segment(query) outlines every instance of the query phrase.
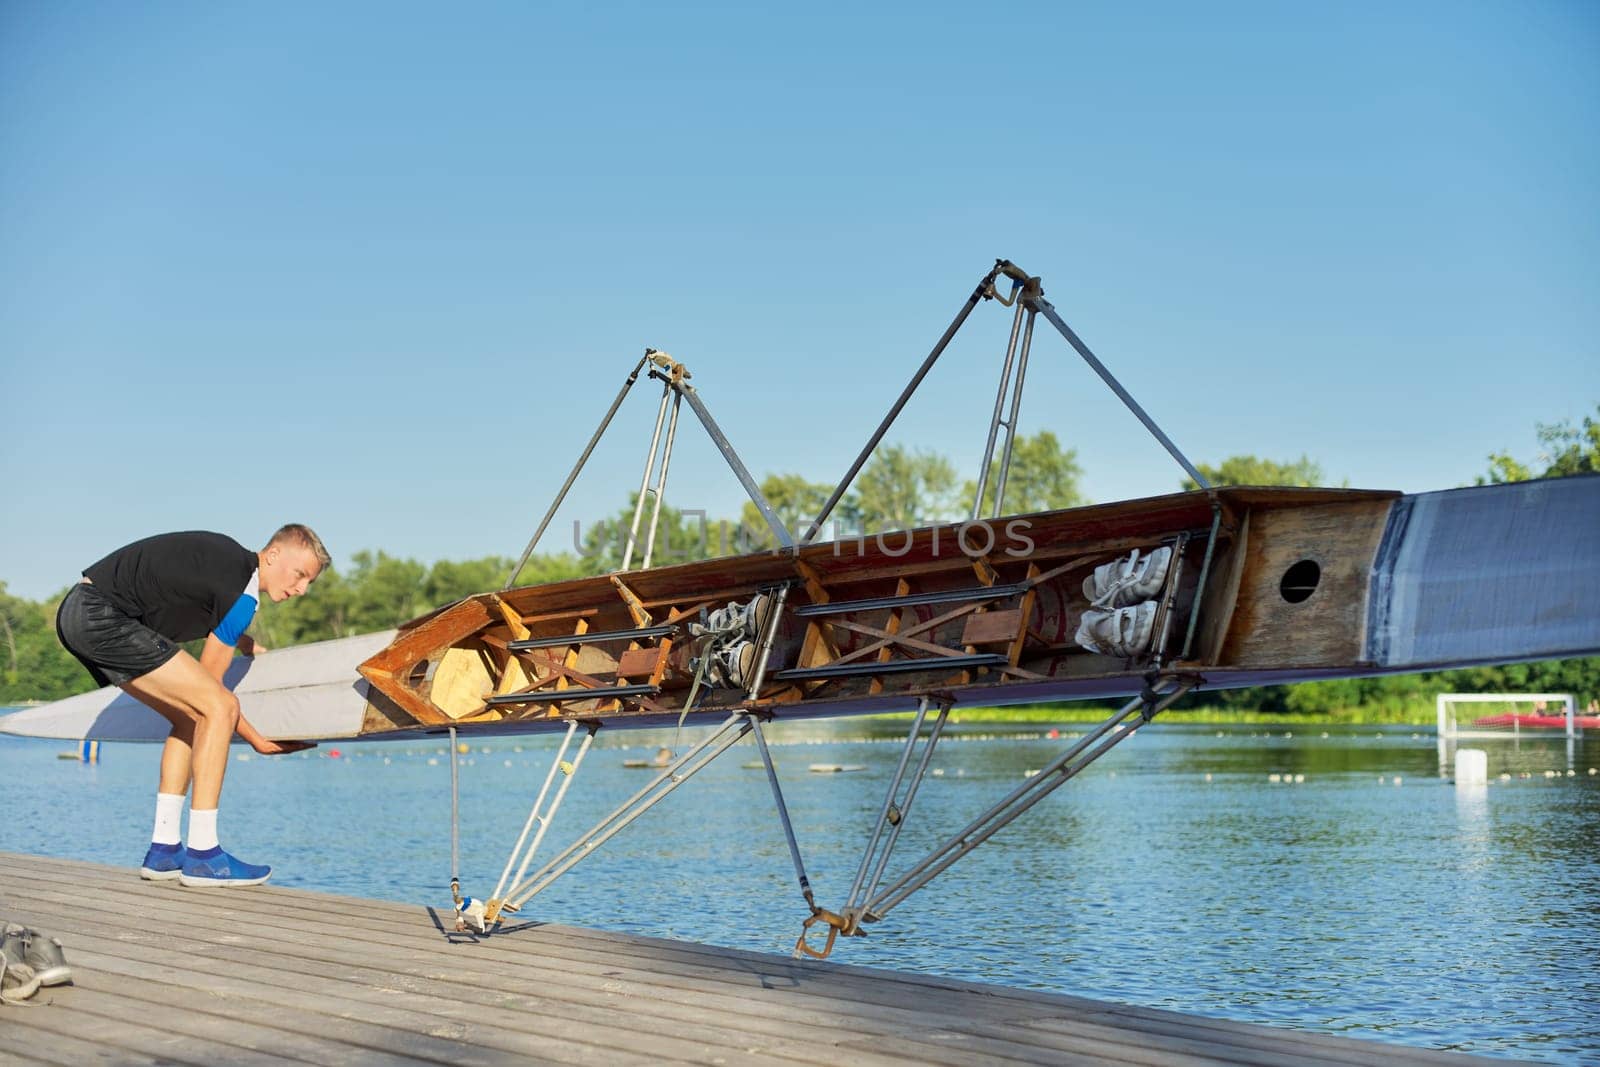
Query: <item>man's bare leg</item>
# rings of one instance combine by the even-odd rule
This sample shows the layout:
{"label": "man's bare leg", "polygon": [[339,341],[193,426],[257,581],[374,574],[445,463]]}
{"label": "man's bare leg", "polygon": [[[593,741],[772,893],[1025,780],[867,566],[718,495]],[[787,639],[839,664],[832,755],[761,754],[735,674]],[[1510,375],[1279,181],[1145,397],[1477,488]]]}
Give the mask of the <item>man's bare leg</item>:
{"label": "man's bare leg", "polygon": [[[163,782],[169,786],[183,780],[186,748],[192,799],[188,832],[188,845],[176,877],[180,885],[188,887],[259,885],[271,875],[270,867],[245,863],[223,850],[217,838],[217,807],[226,770],[229,744],[241,721],[238,699],[194,658],[182,651],[160,667],[122,686],[125,691],[169,718],[175,725],[163,753]],[[170,878],[171,853],[163,860],[155,854],[163,848],[154,843],[141,877]],[[184,716],[192,716],[192,728],[184,731],[181,721]],[[161,869],[147,874],[149,863],[156,862]],[[256,748],[273,744],[263,740]]]}
{"label": "man's bare leg", "polygon": [[147,880],[167,880],[181,877],[183,857],[182,814],[191,775],[192,743],[197,717],[175,706],[157,700],[147,693],[141,701],[167,719],[171,726],[163,748],[150,847],[140,867],[140,876]]}
{"label": "man's bare leg", "polygon": [[163,748],[161,776],[162,792],[183,793],[192,781],[191,809],[210,810],[217,808],[227,764],[228,749],[239,718],[239,700],[183,650],[170,660],[151,672],[122,685],[122,689],[173,722],[173,731]]}
{"label": "man's bare leg", "polygon": [[197,717],[172,705],[164,705],[147,695],[138,698],[171,722],[171,731],[163,746],[158,787],[160,793],[182,795],[187,794],[191,779],[193,738]]}

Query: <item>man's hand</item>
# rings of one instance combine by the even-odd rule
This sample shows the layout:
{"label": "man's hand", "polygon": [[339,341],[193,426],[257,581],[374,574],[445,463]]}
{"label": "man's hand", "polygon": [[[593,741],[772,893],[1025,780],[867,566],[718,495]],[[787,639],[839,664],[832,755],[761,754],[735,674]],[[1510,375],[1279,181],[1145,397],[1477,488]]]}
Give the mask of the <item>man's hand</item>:
{"label": "man's hand", "polygon": [[258,735],[249,741],[256,752],[265,755],[287,754],[316,747],[316,742],[287,740],[283,741],[276,741]]}
{"label": "man's hand", "polygon": [[248,657],[252,657],[269,651],[268,647],[249,634],[241,635],[237,648],[241,655]]}
{"label": "man's hand", "polygon": [[257,752],[264,755],[286,754],[315,747],[315,742],[286,740],[278,741],[267,738],[262,734],[241,714],[238,719],[236,730],[238,736],[249,744]]}

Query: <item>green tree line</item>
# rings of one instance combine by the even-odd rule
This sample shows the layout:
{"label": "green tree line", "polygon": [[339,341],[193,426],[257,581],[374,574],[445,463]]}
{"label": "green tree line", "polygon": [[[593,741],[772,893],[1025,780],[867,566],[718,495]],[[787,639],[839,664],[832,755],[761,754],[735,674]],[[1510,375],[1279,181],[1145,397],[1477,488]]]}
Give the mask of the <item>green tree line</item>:
{"label": "green tree line", "polygon": [[[456,599],[503,585],[514,561],[500,557],[427,563],[364,550],[318,579],[310,595],[279,604],[263,604],[252,631],[272,648],[387,629]],[[1190,703],[1230,709],[1327,714],[1361,707],[1370,717],[1402,719],[1432,705],[1433,693],[1450,690],[1571,691],[1588,699],[1600,693],[1600,657],[1443,672],[1195,694]],[[952,461],[937,453],[890,445],[879,449],[836,508],[820,537],[895,529],[968,516],[977,491],[976,480],[960,478]],[[59,645],[52,621],[64,590],[40,602],[16,597],[0,581],[0,704],[57,699],[94,687],[85,670]],[[1063,448],[1054,434],[1045,431],[1018,439],[1007,474],[1003,510],[1011,514],[1087,504],[1079,484],[1083,473],[1074,450]],[[753,503],[735,517],[713,518],[663,505],[652,560],[656,565],[769,548],[776,542]],[[1492,453],[1481,483],[1593,472],[1600,468],[1600,421],[1586,417],[1581,425],[1538,426],[1540,457],[1526,464],[1505,453]],[[581,533],[581,550],[534,555],[516,576],[516,584],[532,584],[606,573],[621,566],[634,510],[632,499],[616,515],[591,525]],[[1213,484],[1323,484],[1323,469],[1306,457],[1282,462],[1245,455],[1198,467]],[[815,518],[834,487],[788,472],[766,475],[760,487],[780,520],[798,537]],[[999,478],[998,461],[990,470],[981,515],[993,511]],[[647,501],[632,565],[643,559],[642,530],[650,518]]]}

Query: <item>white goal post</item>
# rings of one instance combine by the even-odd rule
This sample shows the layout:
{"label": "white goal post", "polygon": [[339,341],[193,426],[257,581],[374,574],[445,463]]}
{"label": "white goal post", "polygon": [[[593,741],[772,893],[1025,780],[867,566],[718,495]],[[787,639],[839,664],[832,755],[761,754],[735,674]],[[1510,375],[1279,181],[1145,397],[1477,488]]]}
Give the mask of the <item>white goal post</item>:
{"label": "white goal post", "polygon": [[[1441,693],[1436,698],[1438,736],[1442,739],[1515,737],[1526,731],[1548,736],[1560,729],[1568,739],[1576,736],[1576,702],[1572,693]],[[1478,705],[1477,713],[1460,722],[1456,711],[1457,705]],[[1563,723],[1533,724],[1526,721],[1534,716],[1547,719],[1559,717]]]}

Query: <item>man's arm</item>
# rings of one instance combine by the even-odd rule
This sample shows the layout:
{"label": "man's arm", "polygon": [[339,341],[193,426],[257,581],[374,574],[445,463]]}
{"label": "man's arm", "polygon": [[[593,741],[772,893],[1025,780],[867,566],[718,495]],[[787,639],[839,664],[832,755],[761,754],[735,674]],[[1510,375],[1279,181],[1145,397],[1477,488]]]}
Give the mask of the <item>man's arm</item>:
{"label": "man's arm", "polygon": [[220,683],[224,683],[225,674],[234,654],[234,647],[225,643],[213,633],[208,635],[199,660],[202,667]]}
{"label": "man's arm", "polygon": [[[278,742],[266,738],[240,713],[236,730],[237,735],[258,752],[265,754],[279,754],[314,747],[310,742]],[[234,647],[223,642],[216,634],[208,634],[200,659],[201,666],[222,684],[228,667],[233,657]]]}

